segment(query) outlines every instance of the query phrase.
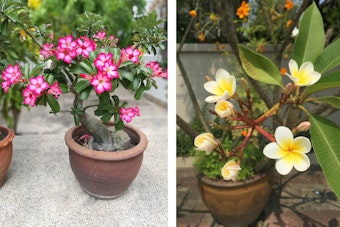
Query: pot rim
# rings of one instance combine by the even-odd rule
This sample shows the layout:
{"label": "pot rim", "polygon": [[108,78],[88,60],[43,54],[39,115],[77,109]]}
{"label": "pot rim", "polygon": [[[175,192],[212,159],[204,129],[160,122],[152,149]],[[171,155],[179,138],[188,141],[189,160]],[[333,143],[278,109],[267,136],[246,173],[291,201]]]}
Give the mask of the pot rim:
{"label": "pot rim", "polygon": [[82,156],[94,159],[101,160],[113,161],[117,160],[125,160],[137,156],[145,150],[148,144],[148,141],[144,133],[140,129],[127,125],[124,126],[124,130],[135,134],[140,141],[133,147],[129,149],[125,150],[118,151],[112,152],[93,150],[83,146],[74,141],[74,135],[85,128],[81,125],[78,126],[74,126],[67,131],[65,135],[65,142],[68,147],[78,154]]}
{"label": "pot rim", "polygon": [[14,132],[13,130],[6,127],[0,126],[0,131],[5,132],[3,133],[7,133],[6,137],[4,139],[0,141],[0,148],[2,148],[6,146],[8,146],[6,145],[13,141],[14,136]]}
{"label": "pot rim", "polygon": [[245,186],[249,186],[264,181],[271,180],[274,174],[273,168],[270,168],[266,171],[255,174],[253,178],[245,180],[246,181],[235,181],[237,182],[230,181],[226,181],[222,179],[215,179],[217,180],[212,179],[205,175],[201,174],[202,175],[197,175],[198,180],[202,182],[201,183],[212,186],[212,187],[227,188],[241,188]]}

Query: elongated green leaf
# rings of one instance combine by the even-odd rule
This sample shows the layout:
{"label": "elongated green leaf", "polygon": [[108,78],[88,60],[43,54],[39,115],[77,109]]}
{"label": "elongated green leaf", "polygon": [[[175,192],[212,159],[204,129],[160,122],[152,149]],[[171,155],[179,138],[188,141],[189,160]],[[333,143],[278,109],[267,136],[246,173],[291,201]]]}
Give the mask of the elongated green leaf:
{"label": "elongated green leaf", "polygon": [[324,97],[320,97],[315,100],[317,100],[324,103],[328,104],[336,108],[340,109],[340,97],[330,96],[326,96]]}
{"label": "elongated green leaf", "polygon": [[315,71],[322,73],[326,72],[331,69],[332,69],[337,66],[340,65],[340,51],[339,53],[340,47],[340,39],[337,40],[329,45],[318,57],[315,63]]}
{"label": "elongated green leaf", "polygon": [[76,91],[79,93],[85,89],[90,86],[90,81],[86,79],[81,79],[83,78],[79,79],[75,87]]}
{"label": "elongated green leaf", "polygon": [[132,82],[134,78],[132,73],[128,71],[119,69],[118,72],[119,70],[119,75],[123,77],[124,78],[125,78],[130,81]]}
{"label": "elongated green leaf", "polygon": [[314,93],[331,88],[340,87],[340,71],[337,71],[333,72],[320,78],[320,79],[317,83],[307,87],[306,89],[305,96],[307,96],[307,97]]}
{"label": "elongated green leaf", "polygon": [[339,137],[340,133],[340,128],[331,121],[316,115],[310,115],[309,120],[312,125],[311,130],[310,129],[311,135],[312,145],[318,160],[325,176],[329,184],[339,199],[340,199],[340,179],[339,175],[340,171],[340,141]]}
{"label": "elongated green leaf", "polygon": [[300,21],[299,26],[299,33],[293,48],[292,58],[300,65],[305,62],[309,61],[314,63],[318,55],[323,51],[325,40],[324,29],[322,17],[314,1],[305,11]]}
{"label": "elongated green leaf", "polygon": [[49,105],[53,113],[56,113],[60,111],[60,107],[58,102],[54,97],[54,96],[49,94],[47,95],[46,96],[47,102]]}
{"label": "elongated green leaf", "polygon": [[238,47],[242,64],[242,66],[246,73],[252,78],[261,82],[269,84],[277,85],[282,87],[282,77],[279,70],[271,60],[264,56],[248,48],[241,45],[238,46]]}

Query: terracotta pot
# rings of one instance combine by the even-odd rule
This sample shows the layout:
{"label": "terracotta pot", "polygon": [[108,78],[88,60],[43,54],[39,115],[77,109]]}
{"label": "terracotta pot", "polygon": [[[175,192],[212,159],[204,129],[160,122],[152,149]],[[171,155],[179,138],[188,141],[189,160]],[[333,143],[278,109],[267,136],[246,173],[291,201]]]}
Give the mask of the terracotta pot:
{"label": "terracotta pot", "polygon": [[255,221],[265,206],[271,194],[272,189],[271,184],[273,177],[273,172],[272,170],[268,172],[254,177],[254,179],[243,182],[233,182],[221,180],[213,180],[205,176],[198,176],[198,185],[203,201],[211,213],[217,223],[227,226],[247,226]]}
{"label": "terracotta pot", "polygon": [[76,143],[73,138],[86,131],[84,127],[80,126],[76,126],[67,131],[65,138],[66,145],[69,147],[69,155],[70,163],[73,173],[83,189],[92,196],[103,199],[112,199],[121,195],[133,181],[137,175],[141,166],[143,158],[143,153],[147,146],[148,142],[146,137],[140,130],[127,125],[124,130],[128,133],[130,137],[137,145],[127,150],[112,152],[98,151],[89,149]]}
{"label": "terracotta pot", "polygon": [[6,178],[6,174],[9,167],[11,163],[12,157],[12,151],[13,147],[12,145],[12,141],[14,137],[14,131],[4,127],[0,127],[1,134],[6,135],[4,139],[0,140],[0,186],[1,188],[4,183]]}

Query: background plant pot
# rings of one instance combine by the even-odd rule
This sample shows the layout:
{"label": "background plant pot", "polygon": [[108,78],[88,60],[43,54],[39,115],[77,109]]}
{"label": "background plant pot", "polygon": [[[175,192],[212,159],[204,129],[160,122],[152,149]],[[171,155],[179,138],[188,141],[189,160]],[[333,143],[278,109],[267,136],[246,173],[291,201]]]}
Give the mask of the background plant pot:
{"label": "background plant pot", "polygon": [[273,176],[273,171],[271,170],[268,172],[254,177],[254,179],[243,182],[233,182],[221,180],[213,180],[205,176],[198,176],[198,186],[203,200],[216,222],[226,226],[247,226],[255,221],[265,206],[270,196],[272,190],[271,183]]}
{"label": "background plant pot", "polygon": [[83,189],[88,193],[98,198],[107,199],[111,199],[120,196],[129,186],[133,181],[137,175],[141,166],[143,158],[143,153],[147,146],[148,141],[145,135],[138,129],[126,125],[124,130],[128,133],[131,139],[135,142],[136,146],[126,150],[113,152],[98,151],[89,149],[76,143],[73,138],[87,130],[81,126],[76,126],[67,131],[65,138],[66,145],[69,147],[69,154],[70,164],[73,172]]}
{"label": "background plant pot", "polygon": [[12,151],[13,147],[12,145],[12,141],[14,137],[14,131],[4,127],[1,127],[0,125],[0,130],[3,135],[6,135],[4,139],[0,140],[0,186],[1,188],[4,183],[6,178],[7,171],[11,163],[12,157]]}

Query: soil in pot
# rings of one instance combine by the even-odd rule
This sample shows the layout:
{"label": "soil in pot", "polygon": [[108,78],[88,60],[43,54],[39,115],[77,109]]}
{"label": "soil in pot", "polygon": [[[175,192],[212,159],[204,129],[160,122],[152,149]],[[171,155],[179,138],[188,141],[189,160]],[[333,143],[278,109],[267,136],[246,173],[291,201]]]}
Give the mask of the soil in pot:
{"label": "soil in pot", "polygon": [[81,186],[86,192],[98,198],[105,199],[111,199],[119,196],[126,191],[137,175],[141,166],[143,158],[143,153],[147,146],[147,140],[145,135],[138,129],[128,126],[124,129],[129,135],[136,145],[129,149],[121,151],[111,152],[100,151],[92,150],[77,143],[73,138],[79,138],[86,132],[84,128],[80,126],[70,129],[66,134],[65,139],[66,143],[69,148],[69,152],[70,164],[73,172]]}
{"label": "soil in pot", "polygon": [[256,175],[253,179],[242,182],[233,182],[221,180],[213,180],[205,176],[198,176],[198,186],[203,200],[216,222],[225,226],[240,227],[245,227],[254,222],[264,208],[271,194],[272,189],[271,182],[273,178],[273,172],[272,170],[264,174]]}

